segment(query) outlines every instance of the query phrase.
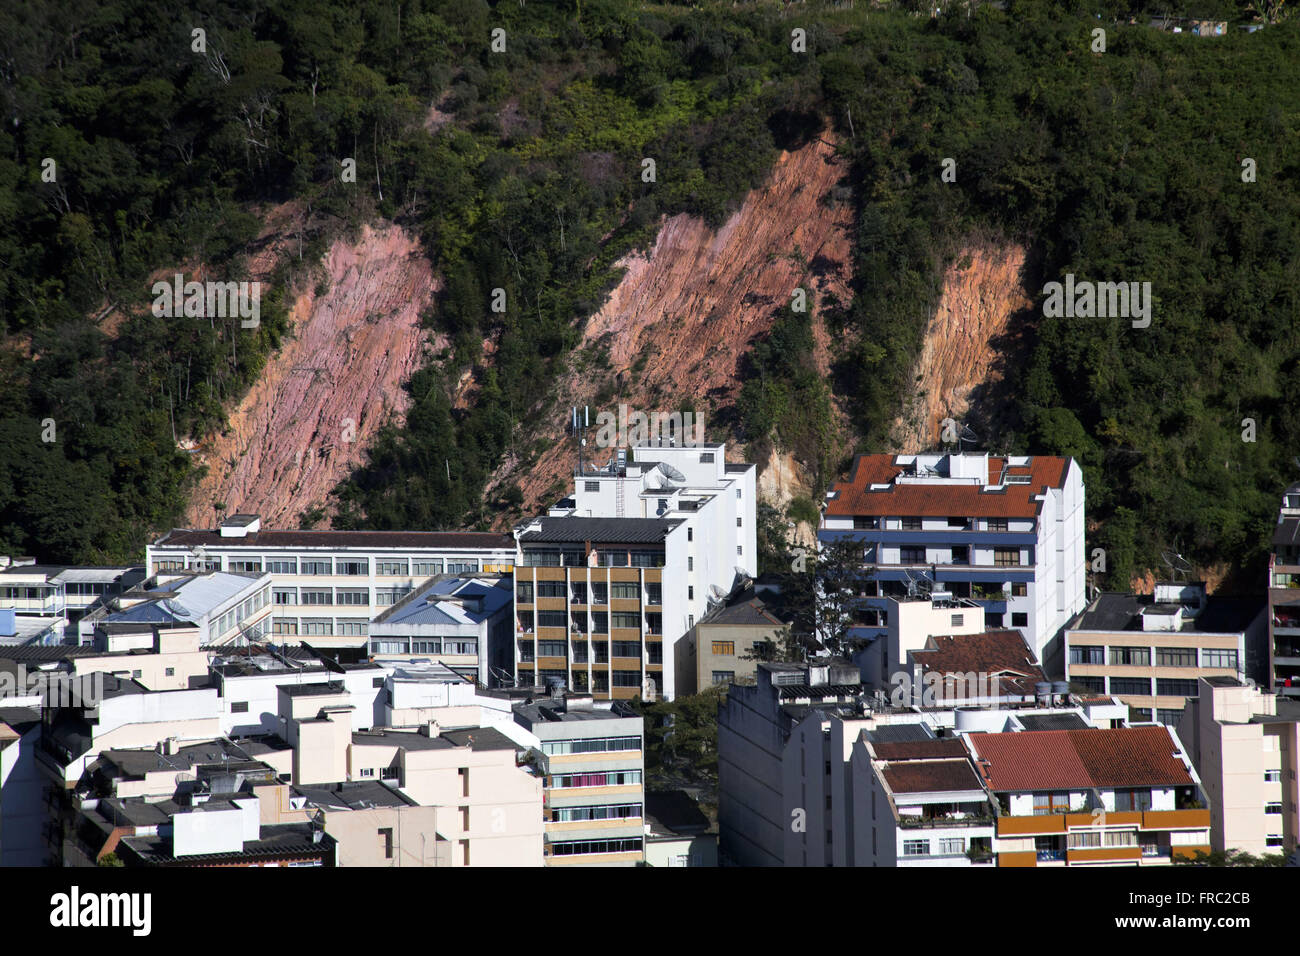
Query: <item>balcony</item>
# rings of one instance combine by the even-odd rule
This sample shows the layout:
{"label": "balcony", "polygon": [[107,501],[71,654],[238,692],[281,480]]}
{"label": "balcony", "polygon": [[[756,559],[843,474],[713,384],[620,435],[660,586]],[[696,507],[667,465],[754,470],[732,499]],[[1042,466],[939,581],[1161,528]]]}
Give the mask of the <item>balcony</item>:
{"label": "balcony", "polygon": [[1038,862],[1052,862],[1065,861],[1067,852],[1063,849],[1042,849],[1036,851],[1036,858]]}

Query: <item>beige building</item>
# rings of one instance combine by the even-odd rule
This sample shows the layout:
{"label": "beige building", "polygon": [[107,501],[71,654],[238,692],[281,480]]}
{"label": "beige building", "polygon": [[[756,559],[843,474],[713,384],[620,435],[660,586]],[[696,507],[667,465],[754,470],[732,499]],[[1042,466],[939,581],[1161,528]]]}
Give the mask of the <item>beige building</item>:
{"label": "beige building", "polygon": [[1200,679],[1198,697],[1188,701],[1179,725],[1179,733],[1202,780],[1211,805],[1211,843],[1216,851],[1235,849],[1254,854],[1289,852],[1297,847],[1297,811],[1300,795],[1297,791],[1297,764],[1300,759],[1300,704],[1284,696],[1267,693],[1227,676]]}
{"label": "beige building", "polygon": [[1186,700],[1198,694],[1197,680],[1203,677],[1244,678],[1249,657],[1263,646],[1266,624],[1261,602],[1207,596],[1203,583],[1158,583],[1152,596],[1105,592],[1098,595],[1066,632],[1066,678],[1074,686],[1118,697],[1131,708],[1132,721],[1154,721],[1175,726]]}
{"label": "beige building", "polygon": [[753,588],[749,587],[735,594],[704,617],[692,630],[683,644],[690,659],[684,670],[694,675],[694,686],[681,688],[681,693],[695,693],[718,684],[754,683],[757,667],[756,648],[761,651],[763,645],[773,646],[786,624],[769,611],[766,604],[755,596]]}

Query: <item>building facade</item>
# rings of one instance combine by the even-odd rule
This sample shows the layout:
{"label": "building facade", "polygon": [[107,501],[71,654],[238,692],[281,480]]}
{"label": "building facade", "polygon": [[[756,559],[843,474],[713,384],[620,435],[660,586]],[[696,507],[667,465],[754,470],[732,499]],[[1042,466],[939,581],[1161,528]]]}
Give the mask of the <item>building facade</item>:
{"label": "building facade", "polygon": [[[868,610],[885,611],[884,598],[906,596],[920,586],[981,605],[988,628],[1020,628],[1049,672],[1060,651],[1060,631],[1085,604],[1084,515],[1085,491],[1080,466],[1072,459],[1042,456],[997,457],[982,453],[931,453],[916,455],[860,455],[848,480],[834,485],[827,495],[818,536],[823,545],[848,538],[862,543],[864,565],[871,573],[863,603]],[[872,637],[887,633],[886,624],[869,622],[857,636]]]}

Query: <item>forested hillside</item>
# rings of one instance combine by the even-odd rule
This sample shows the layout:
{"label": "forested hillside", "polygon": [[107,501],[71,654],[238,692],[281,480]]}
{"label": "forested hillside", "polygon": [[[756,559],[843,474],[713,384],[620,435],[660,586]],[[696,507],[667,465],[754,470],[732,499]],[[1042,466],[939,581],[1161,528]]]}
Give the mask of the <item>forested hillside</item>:
{"label": "forested hillside", "polygon": [[[854,296],[823,315],[851,344],[829,384],[813,376],[806,316],[786,312],[748,363],[736,419],[740,439],[796,446],[821,443],[825,388],[847,400],[861,451],[882,446],[912,372],[943,271],[969,236],[997,234],[1029,248],[1031,289],[1068,272],[1097,281],[1151,281],[1156,305],[1149,329],[1118,320],[1023,318],[999,413],[981,426],[992,449],[1075,454],[1085,466],[1095,546],[1107,547],[1112,585],[1173,544],[1199,560],[1255,561],[1300,444],[1300,419],[1286,407],[1300,384],[1300,325],[1296,299],[1300,196],[1294,145],[1300,110],[1300,36],[1292,22],[1211,39],[1150,30],[1141,4],[1017,2],[930,18],[862,3],[638,4],[615,0],[554,3],[270,1],[257,13],[215,1],[184,11],[148,0],[103,5],[37,4],[0,13],[0,306],[6,338],[0,369],[0,551],[79,561],[128,559],[181,512],[193,470],[175,440],[217,427],[285,331],[283,295],[335,235],[383,215],[418,232],[444,287],[428,317],[453,344],[412,378],[406,426],[382,432],[365,466],[337,489],[337,527],[450,527],[484,522],[498,506],[481,489],[513,436],[523,434],[564,358],[616,279],[610,264],[651,239],[662,215],[690,211],[718,224],[766,173],[775,154],[833,127],[849,165],[856,223]],[[240,279],[263,204],[295,197],[313,211],[301,258],[264,291],[261,328],[151,316],[151,277],[180,270]],[[454,414],[449,391],[470,367],[478,378],[475,405]],[[1184,3],[1185,13],[1243,15],[1235,3]],[[356,159],[356,183],[339,176],[343,159]],[[56,159],[57,181],[42,181],[44,158]],[[1107,29],[1105,53],[1091,50],[1096,27]],[[1242,160],[1256,161],[1256,182],[1242,182]],[[793,29],[805,30],[806,52],[791,50]],[[206,52],[194,52],[193,29],[205,30]],[[1254,419],[1254,442],[1242,441],[1243,418]]]}

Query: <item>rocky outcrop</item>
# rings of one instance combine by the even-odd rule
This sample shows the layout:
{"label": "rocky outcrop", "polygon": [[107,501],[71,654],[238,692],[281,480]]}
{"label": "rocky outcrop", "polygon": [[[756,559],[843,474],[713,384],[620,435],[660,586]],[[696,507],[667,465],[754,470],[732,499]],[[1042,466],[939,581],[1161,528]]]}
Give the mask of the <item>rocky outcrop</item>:
{"label": "rocky outcrop", "polygon": [[[829,139],[822,138],[798,150],[780,154],[764,184],[747,196],[740,209],[717,231],[699,219],[681,214],[664,221],[651,250],[632,253],[618,264],[626,271],[602,309],[587,321],[582,341],[556,391],[538,406],[531,435],[553,442],[535,463],[508,459],[498,470],[488,491],[516,481],[524,493],[526,513],[551,502],[545,499],[558,486],[567,492],[575,462],[574,442],[563,438],[569,405],[590,405],[595,415],[597,395],[606,397],[601,408],[615,412],[619,403],[647,412],[677,410],[683,401],[706,416],[733,403],[739,389],[740,358],[772,326],[776,312],[800,285],[810,289],[809,309],[828,293],[847,303],[850,299],[851,207],[827,200],[845,172]],[[817,360],[828,370],[831,349],[825,330],[817,326]],[[732,456],[739,460],[742,451],[732,443]]]}
{"label": "rocky outcrop", "polygon": [[913,391],[894,427],[894,452],[911,453],[937,447],[942,419],[950,417],[960,423],[978,401],[981,388],[992,386],[1001,376],[996,340],[1006,333],[1011,318],[1032,303],[1023,285],[1025,250],[1014,244],[989,242],[969,246],[946,271],[940,301],[926,331],[924,345],[913,376]]}
{"label": "rocky outcrop", "polygon": [[[421,362],[420,313],[431,304],[438,285],[415,237],[392,223],[363,228],[357,241],[335,240],[323,260],[324,282],[298,296],[291,309],[290,336],[268,362],[257,382],[230,415],[225,433],[198,439],[198,461],[209,469],[192,495],[187,520],[202,527],[218,516],[213,503],[225,504],[225,512],[257,512],[267,526],[296,527],[301,512],[326,505],[329,491],[364,459],[364,450],[380,426],[391,417],[404,415],[409,399],[401,387]],[[281,206],[268,217],[268,233],[249,266],[254,275],[269,273],[275,261],[294,250],[295,211]]]}

